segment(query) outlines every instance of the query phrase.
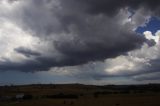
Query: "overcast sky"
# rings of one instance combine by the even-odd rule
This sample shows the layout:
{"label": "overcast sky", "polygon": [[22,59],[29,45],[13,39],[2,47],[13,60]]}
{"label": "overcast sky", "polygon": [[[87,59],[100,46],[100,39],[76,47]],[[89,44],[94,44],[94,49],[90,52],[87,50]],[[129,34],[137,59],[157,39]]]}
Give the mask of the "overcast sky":
{"label": "overcast sky", "polygon": [[42,83],[74,83],[97,84],[129,84],[152,83],[158,83],[160,80],[160,23],[159,19],[160,15],[160,0],[0,0],[0,76],[0,84],[19,84]]}

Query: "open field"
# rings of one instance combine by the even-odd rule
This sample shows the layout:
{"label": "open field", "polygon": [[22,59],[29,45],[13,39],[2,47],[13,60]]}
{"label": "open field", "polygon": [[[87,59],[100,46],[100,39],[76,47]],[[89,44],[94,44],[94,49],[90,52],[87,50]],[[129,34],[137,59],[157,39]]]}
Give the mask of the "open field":
{"label": "open field", "polygon": [[15,86],[4,86],[0,87],[0,106],[160,106],[160,85],[156,84],[142,85],[133,85],[127,86],[129,85],[121,86],[110,85],[106,86],[94,86],[88,85],[74,84],[58,85],[54,85],[50,84],[48,85],[35,85]]}

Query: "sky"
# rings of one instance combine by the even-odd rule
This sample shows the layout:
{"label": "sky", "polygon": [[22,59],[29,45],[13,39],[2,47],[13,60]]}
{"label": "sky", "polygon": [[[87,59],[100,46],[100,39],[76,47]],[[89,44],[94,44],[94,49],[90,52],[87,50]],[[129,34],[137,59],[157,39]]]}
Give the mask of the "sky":
{"label": "sky", "polygon": [[76,83],[100,85],[111,84],[135,84],[156,83],[160,82],[160,36],[160,1],[158,0],[0,0],[0,76],[0,85],[16,84],[63,83]]}
{"label": "sky", "polygon": [[160,19],[157,17],[151,17],[148,23],[147,22],[145,26],[141,26],[136,29],[136,32],[143,34],[143,32],[148,31],[152,32],[154,34],[159,30],[160,26]]}

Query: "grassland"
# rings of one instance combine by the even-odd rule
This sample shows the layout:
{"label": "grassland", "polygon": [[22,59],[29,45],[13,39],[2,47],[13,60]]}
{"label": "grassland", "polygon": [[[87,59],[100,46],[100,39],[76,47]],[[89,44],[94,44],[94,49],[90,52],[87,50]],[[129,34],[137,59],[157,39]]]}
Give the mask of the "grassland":
{"label": "grassland", "polygon": [[[56,85],[49,84],[47,85],[42,85],[38,84],[40,85],[34,85],[14,86],[1,86],[0,89],[0,106],[160,106],[160,85],[156,84],[140,85],[125,85],[117,86],[113,85],[101,86],[86,85],[76,84]],[[31,95],[29,96],[25,96],[29,98],[16,98],[16,95],[20,95],[18,94]]]}

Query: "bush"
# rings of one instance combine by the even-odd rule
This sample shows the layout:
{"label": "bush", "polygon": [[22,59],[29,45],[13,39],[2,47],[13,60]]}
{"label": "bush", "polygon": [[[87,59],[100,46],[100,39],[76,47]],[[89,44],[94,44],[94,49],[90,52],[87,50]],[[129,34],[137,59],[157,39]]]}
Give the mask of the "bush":
{"label": "bush", "polygon": [[28,94],[29,95],[24,95],[23,98],[25,100],[29,100],[33,98],[33,96]]}

